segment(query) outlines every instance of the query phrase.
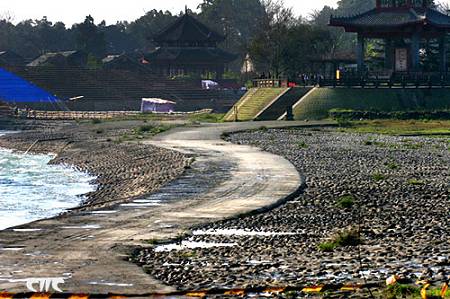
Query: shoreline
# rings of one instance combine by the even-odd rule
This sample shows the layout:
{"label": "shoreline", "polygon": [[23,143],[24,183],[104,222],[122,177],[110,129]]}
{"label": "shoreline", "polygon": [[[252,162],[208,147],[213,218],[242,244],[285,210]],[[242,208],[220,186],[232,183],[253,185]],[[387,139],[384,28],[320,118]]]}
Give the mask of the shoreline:
{"label": "shoreline", "polygon": [[[220,136],[225,132],[261,127],[260,123],[197,126],[178,128],[145,142],[142,146],[158,151],[160,147],[165,148],[164,152],[181,151],[184,157],[196,157],[195,161],[183,175],[157,192],[126,204],[119,204],[97,211],[77,211],[64,217],[43,220],[26,225],[27,232],[10,230],[0,232],[0,271],[1,288],[13,291],[21,291],[26,287],[16,280],[45,273],[46,277],[59,277],[66,275],[63,290],[90,293],[122,292],[132,294],[173,291],[174,288],[145,273],[142,269],[128,260],[132,250],[138,246],[149,246],[150,240],[171,240],[188,233],[193,227],[225,219],[234,219],[240,215],[247,215],[275,205],[297,190],[302,181],[294,166],[282,157],[260,151],[256,147],[235,145],[221,140]],[[273,126],[286,126],[288,123],[264,123]],[[5,278],[1,273],[14,273]],[[103,280],[114,284],[102,285]],[[8,248],[17,248],[19,251],[9,251]],[[199,188],[191,188],[194,182]],[[78,142],[90,143],[84,139]],[[106,124],[110,127],[118,124]],[[297,125],[308,125],[302,122]]]}
{"label": "shoreline", "polygon": [[43,154],[25,153],[1,147],[0,152],[0,188],[2,192],[0,210],[0,230],[26,225],[28,223],[62,215],[71,209],[80,205],[85,199],[84,194],[94,191],[97,187],[92,183],[95,178],[85,172],[78,171],[70,165],[52,165],[48,162],[55,158],[55,154]]}
{"label": "shoreline", "polygon": [[[94,191],[81,195],[84,199],[77,206],[67,210],[64,214],[73,211],[87,211],[100,208],[105,208],[137,198],[156,191],[182,174],[191,162],[186,156],[175,151],[171,151],[135,142],[115,142],[114,130],[102,129],[93,129],[91,124],[79,125],[74,124],[48,128],[15,132],[10,131],[0,135],[0,148],[23,153],[52,155],[49,165],[62,165],[96,178],[91,183],[97,187]],[[126,124],[124,130],[129,131],[133,129]]]}

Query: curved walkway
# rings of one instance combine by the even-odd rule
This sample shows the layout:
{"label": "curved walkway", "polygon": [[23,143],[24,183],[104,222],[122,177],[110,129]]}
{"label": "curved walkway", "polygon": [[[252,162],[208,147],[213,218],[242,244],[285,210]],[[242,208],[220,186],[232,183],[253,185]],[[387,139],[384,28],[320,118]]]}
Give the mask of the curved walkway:
{"label": "curved walkway", "polygon": [[173,289],[154,280],[137,266],[125,260],[132,245],[145,245],[145,240],[174,238],[188,232],[191,227],[264,209],[278,204],[297,191],[302,183],[300,176],[292,164],[283,158],[259,150],[253,147],[230,144],[220,139],[221,133],[258,128],[263,125],[267,127],[298,126],[307,124],[298,122],[289,123],[272,122],[268,123],[248,123],[208,125],[175,129],[148,142],[155,145],[178,150],[195,156],[195,161],[183,176],[157,192],[144,198],[103,211],[86,212],[35,222],[21,227],[0,232],[0,289],[12,292],[26,291],[25,280],[31,278],[61,277],[65,279],[65,283],[60,285],[61,289],[71,292],[106,293],[111,292],[130,293],[165,292]]}

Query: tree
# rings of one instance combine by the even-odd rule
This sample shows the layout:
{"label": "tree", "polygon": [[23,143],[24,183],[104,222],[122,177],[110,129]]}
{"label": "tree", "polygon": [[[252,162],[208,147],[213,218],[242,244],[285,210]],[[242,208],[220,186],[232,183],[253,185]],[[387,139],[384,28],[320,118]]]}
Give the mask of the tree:
{"label": "tree", "polygon": [[127,26],[126,32],[134,39],[138,48],[144,51],[148,51],[153,50],[155,46],[152,41],[153,36],[161,31],[175,21],[176,17],[169,11],[155,10],[151,10],[141,17]]}
{"label": "tree", "polygon": [[198,18],[211,28],[220,33],[226,36],[226,41],[220,46],[228,51],[239,55],[241,59],[236,60],[232,65],[231,68],[238,71],[242,65],[241,63],[244,59],[248,52],[249,45],[249,41],[252,40],[258,30],[259,24],[265,13],[264,8],[260,0],[205,0],[199,6],[201,11]]}
{"label": "tree", "polygon": [[288,29],[286,42],[283,46],[282,51],[282,60],[283,74],[290,78],[295,78],[300,73],[306,73],[310,68],[311,59],[317,58],[318,53],[322,54],[329,53],[333,45],[333,38],[330,31],[318,26],[312,26],[308,24],[299,24]]}
{"label": "tree", "polygon": [[262,69],[273,73],[276,77],[280,77],[282,66],[282,50],[288,39],[289,29],[297,23],[291,8],[285,8],[283,1],[277,1],[267,0],[263,2],[265,13],[259,24],[259,30],[250,45],[250,54],[254,61],[258,69]]}
{"label": "tree", "polygon": [[75,32],[77,49],[93,55],[98,59],[100,59],[104,57],[106,53],[106,45],[105,36],[104,32],[99,31],[96,25],[95,25],[93,17],[89,15],[86,18],[84,22],[73,26],[73,31]]}

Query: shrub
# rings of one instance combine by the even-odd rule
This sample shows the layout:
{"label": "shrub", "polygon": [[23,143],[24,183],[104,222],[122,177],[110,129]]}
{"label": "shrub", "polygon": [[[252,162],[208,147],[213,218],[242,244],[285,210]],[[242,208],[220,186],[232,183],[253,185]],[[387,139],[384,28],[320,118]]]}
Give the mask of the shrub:
{"label": "shrub", "polygon": [[297,143],[298,148],[305,149],[303,148],[308,148],[308,145],[303,141],[301,141]]}
{"label": "shrub", "polygon": [[330,252],[334,251],[334,250],[337,246],[337,244],[333,242],[323,242],[318,245],[318,249],[321,251],[326,252]]}
{"label": "shrub", "polygon": [[92,119],[91,122],[93,124],[100,124],[102,121],[99,119]]}
{"label": "shrub", "polygon": [[400,168],[398,164],[394,162],[389,162],[385,164],[387,165],[386,166],[390,169],[392,170],[396,170]]}
{"label": "shrub", "polygon": [[338,233],[329,241],[324,242],[319,244],[317,248],[321,251],[328,252],[334,251],[337,247],[357,246],[362,243],[359,233],[355,228],[350,228],[352,229],[344,230]]}
{"label": "shrub", "polygon": [[346,195],[344,196],[340,196],[342,197],[338,198],[337,203],[336,203],[338,207],[345,209],[349,209],[352,208],[355,203],[355,198],[351,195]]}
{"label": "shrub", "polygon": [[375,173],[373,174],[372,175],[372,179],[376,181],[381,181],[386,179],[387,177],[386,175],[379,173]]}
{"label": "shrub", "polygon": [[417,186],[424,185],[425,183],[424,181],[415,179],[410,179],[409,181],[408,179],[408,184],[410,185]]}
{"label": "shrub", "polygon": [[338,233],[334,239],[334,241],[339,247],[352,246],[357,246],[361,244],[361,241],[359,233],[356,229],[353,228],[348,230],[344,231]]}

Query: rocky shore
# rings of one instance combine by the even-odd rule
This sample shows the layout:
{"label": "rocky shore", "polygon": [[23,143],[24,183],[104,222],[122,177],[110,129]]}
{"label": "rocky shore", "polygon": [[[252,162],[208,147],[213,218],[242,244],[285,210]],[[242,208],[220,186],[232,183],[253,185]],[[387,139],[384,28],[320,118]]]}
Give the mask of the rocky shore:
{"label": "rocky shore", "polygon": [[313,285],[323,283],[382,282],[393,274],[410,281],[421,279],[430,279],[441,282],[449,279],[450,269],[450,152],[450,145],[447,138],[403,137],[342,133],[329,130],[263,130],[233,134],[228,139],[234,143],[253,145],[264,150],[287,157],[306,178],[307,186],[299,197],[267,213],[215,223],[199,228],[181,244],[200,244],[200,248],[176,250],[157,246],[137,251],[133,259],[151,275],[167,284],[183,289],[224,288],[237,288],[266,285],[277,286]]}
{"label": "rocky shore", "polygon": [[136,129],[136,124],[132,123],[116,124],[112,125],[104,124],[65,124],[60,126],[42,127],[38,129],[23,131],[17,134],[4,135],[0,137],[0,147],[21,151],[28,151],[32,153],[52,153],[56,155],[50,163],[67,165],[88,173],[96,177],[94,184],[98,186],[96,190],[86,195],[86,199],[77,210],[83,210],[108,207],[117,203],[128,201],[146,194],[152,193],[167,183],[179,176],[190,163],[190,159],[179,152],[162,149],[151,145],[145,145],[135,140],[131,142],[123,140],[123,136],[134,136]]}

